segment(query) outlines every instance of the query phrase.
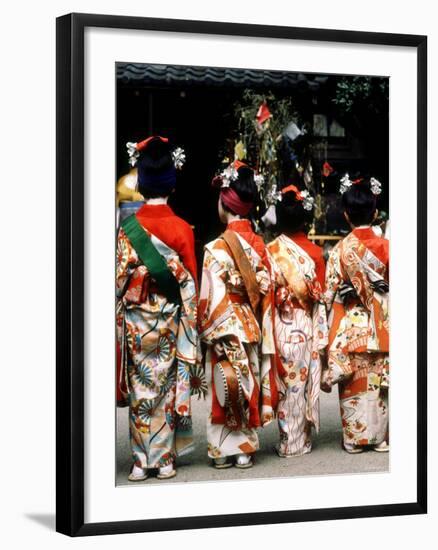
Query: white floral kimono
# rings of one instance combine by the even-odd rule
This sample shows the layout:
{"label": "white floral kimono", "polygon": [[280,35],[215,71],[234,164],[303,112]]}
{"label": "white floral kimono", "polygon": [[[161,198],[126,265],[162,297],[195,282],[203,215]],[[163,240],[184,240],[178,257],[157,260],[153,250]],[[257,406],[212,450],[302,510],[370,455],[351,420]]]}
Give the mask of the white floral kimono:
{"label": "white floral kimono", "polygon": [[[280,441],[277,451],[280,456],[285,457],[300,456],[311,451],[311,426],[319,431],[319,402],[321,371],[321,353],[327,345],[327,324],[325,306],[322,300],[321,286],[316,276],[315,261],[304,249],[286,235],[281,235],[267,246],[280,273],[280,282],[276,292],[276,310],[274,324],[277,349],[279,360],[278,372],[281,381],[277,415],[280,434]],[[321,250],[305,239],[302,243],[318,254],[317,261],[323,263]]]}

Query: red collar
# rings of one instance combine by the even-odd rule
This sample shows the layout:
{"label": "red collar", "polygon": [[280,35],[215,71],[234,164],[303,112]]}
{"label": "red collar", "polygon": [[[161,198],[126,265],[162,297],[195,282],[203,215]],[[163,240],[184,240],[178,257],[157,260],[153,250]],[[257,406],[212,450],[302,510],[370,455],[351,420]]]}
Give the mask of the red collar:
{"label": "red collar", "polygon": [[365,227],[357,228],[353,229],[353,233],[357,238],[362,239],[372,239],[377,237],[371,226],[367,226],[369,227]]}
{"label": "red collar", "polygon": [[297,231],[299,232],[291,233],[285,233],[286,236],[291,239],[295,241],[305,241],[309,240],[306,234],[302,231]]}
{"label": "red collar", "polygon": [[254,248],[257,253],[262,259],[263,263],[269,268],[269,262],[266,256],[266,248],[263,240],[261,236],[257,235],[253,230],[251,222],[247,219],[240,219],[231,222],[228,224],[227,229],[230,229],[240,234],[250,246]]}
{"label": "red collar", "polygon": [[171,208],[166,204],[145,204],[139,209],[137,213],[137,217],[154,218],[160,218],[173,216],[175,215]]}
{"label": "red collar", "polygon": [[235,220],[230,222],[227,226],[227,229],[230,229],[237,232],[249,232],[253,233],[253,231],[251,223],[248,219],[238,219],[240,220]]}

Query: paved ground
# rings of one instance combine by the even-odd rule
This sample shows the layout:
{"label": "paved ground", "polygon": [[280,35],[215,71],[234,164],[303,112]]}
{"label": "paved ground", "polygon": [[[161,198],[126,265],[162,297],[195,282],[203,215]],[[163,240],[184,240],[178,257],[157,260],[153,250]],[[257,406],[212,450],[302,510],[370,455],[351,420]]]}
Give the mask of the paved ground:
{"label": "paved ground", "polygon": [[[337,389],[333,389],[332,394],[321,394],[321,432],[313,438],[313,449],[311,453],[297,458],[279,458],[272,450],[278,439],[278,431],[276,421],[259,431],[260,449],[256,456],[255,466],[248,470],[240,470],[236,468],[217,470],[212,467],[206,453],[206,432],[205,419],[207,415],[208,402],[193,400],[193,418],[196,447],[194,453],[178,460],[178,475],[171,480],[159,481],[153,476],[141,483],[177,483],[193,481],[202,481],[318,475],[387,471],[389,467],[389,453],[379,453],[371,451],[351,456],[341,449],[341,433]],[[132,484],[126,480],[131,464],[128,435],[127,409],[118,409],[117,416],[118,449],[117,456],[117,485]]]}

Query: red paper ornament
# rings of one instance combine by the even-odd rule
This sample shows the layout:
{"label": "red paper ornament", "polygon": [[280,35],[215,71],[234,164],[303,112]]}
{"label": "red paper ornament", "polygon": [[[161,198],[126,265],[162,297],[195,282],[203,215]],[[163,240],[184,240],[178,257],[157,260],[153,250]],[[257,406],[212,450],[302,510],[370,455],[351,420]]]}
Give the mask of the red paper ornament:
{"label": "red paper ornament", "polygon": [[271,112],[270,112],[266,102],[263,102],[260,106],[257,113],[256,118],[257,121],[259,125],[261,125],[265,122],[272,116]]}
{"label": "red paper ornament", "polygon": [[324,162],[322,169],[322,173],[324,177],[328,177],[334,170],[332,166],[326,161],[327,162]]}

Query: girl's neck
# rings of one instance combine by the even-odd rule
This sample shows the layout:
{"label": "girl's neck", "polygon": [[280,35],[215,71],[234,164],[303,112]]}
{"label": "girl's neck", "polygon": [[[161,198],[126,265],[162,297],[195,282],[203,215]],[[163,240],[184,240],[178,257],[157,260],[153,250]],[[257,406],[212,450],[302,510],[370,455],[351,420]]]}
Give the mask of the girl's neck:
{"label": "girl's neck", "polygon": [[150,198],[145,200],[146,204],[151,205],[160,205],[167,204],[168,200],[168,197],[154,197],[156,198]]}
{"label": "girl's neck", "polygon": [[230,213],[227,213],[226,220],[227,225],[235,221],[240,221],[244,219],[241,216]]}

